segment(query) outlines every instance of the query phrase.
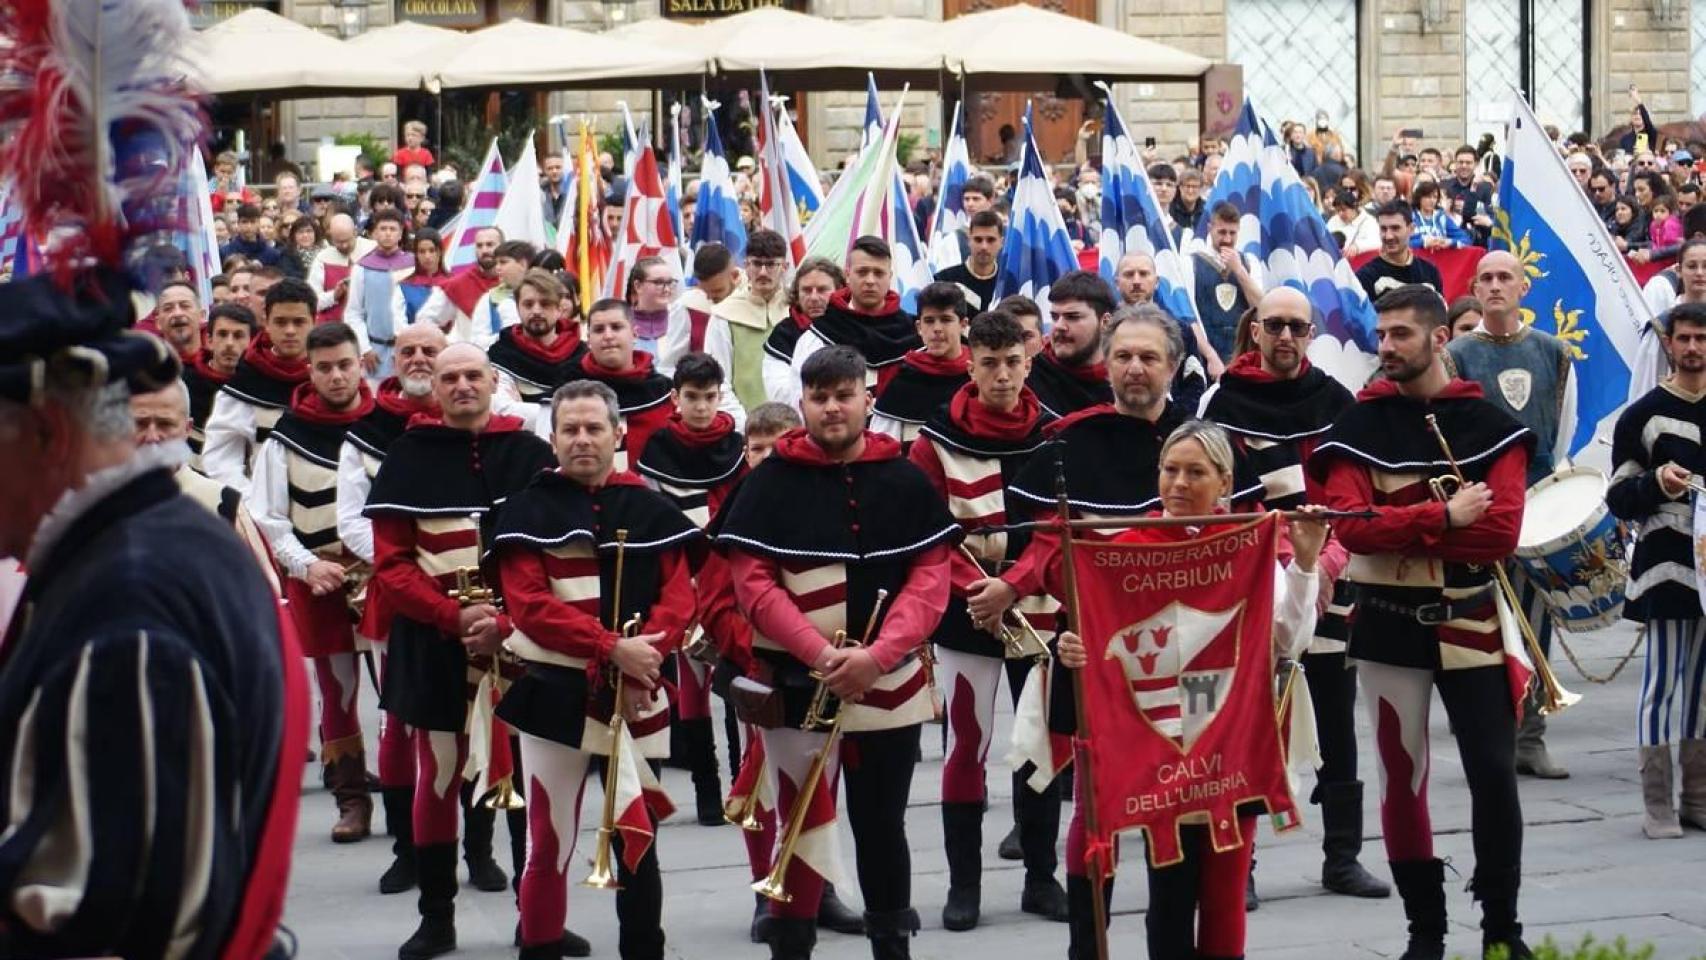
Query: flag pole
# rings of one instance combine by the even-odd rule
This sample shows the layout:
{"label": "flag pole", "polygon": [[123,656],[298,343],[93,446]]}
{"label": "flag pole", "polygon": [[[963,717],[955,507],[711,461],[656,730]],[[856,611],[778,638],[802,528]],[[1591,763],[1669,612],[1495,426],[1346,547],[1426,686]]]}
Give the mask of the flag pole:
{"label": "flag pole", "polygon": [[[1087,717],[1082,670],[1071,670],[1076,728],[1074,746],[1074,759],[1076,766],[1076,788],[1081,798],[1088,846],[1094,849],[1093,844],[1101,835],[1096,805],[1092,761],[1086,745],[1091,735]],[[1058,519],[1062,526],[1062,551],[1066,630],[1077,632],[1080,623],[1078,591],[1074,562],[1074,538],[1064,468],[1064,455],[1057,452],[1055,482]],[[1106,875],[1099,857],[1086,855],[1086,868],[1090,871],[1091,907],[1097,960],[1109,960],[1107,933]],[[1111,847],[1103,856],[1111,859]]]}

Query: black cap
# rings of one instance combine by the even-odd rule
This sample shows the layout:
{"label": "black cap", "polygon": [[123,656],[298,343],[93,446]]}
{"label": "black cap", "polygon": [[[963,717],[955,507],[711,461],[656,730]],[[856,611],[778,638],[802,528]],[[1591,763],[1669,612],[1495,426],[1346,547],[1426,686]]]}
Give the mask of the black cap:
{"label": "black cap", "polygon": [[309,198],[313,201],[330,200],[338,199],[339,195],[330,185],[320,185],[313,188]]}
{"label": "black cap", "polygon": [[135,392],[149,392],[168,386],[181,372],[179,359],[161,338],[130,329],[134,319],[129,282],[117,272],[102,268],[82,271],[63,282],[46,273],[0,285],[0,397],[27,405],[39,402],[49,365],[78,367],[94,383],[127,382]]}

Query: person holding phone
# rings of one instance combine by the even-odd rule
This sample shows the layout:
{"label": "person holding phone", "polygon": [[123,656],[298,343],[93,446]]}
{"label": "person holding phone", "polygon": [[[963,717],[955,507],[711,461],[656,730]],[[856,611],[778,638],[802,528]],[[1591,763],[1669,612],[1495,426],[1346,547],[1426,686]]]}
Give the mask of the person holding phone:
{"label": "person holding phone", "polygon": [[1644,103],[1636,84],[1631,83],[1627,89],[1632,102],[1630,117],[1630,130],[1620,137],[1618,143],[1619,149],[1628,154],[1638,154],[1651,149],[1659,143],[1660,133]]}

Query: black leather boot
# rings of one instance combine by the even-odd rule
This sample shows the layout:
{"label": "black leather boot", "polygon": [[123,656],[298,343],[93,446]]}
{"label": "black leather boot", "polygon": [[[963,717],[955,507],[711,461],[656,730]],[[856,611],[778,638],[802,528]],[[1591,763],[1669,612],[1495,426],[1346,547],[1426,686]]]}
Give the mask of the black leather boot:
{"label": "black leather boot", "polygon": [[870,941],[873,960],[910,960],[910,939],[921,927],[920,919],[915,909],[908,908],[900,910],[880,911],[866,911],[864,917],[867,937]]}
{"label": "black leather boot", "polygon": [[1015,808],[1022,856],[1025,866],[1025,877],[1020,910],[1056,922],[1066,922],[1068,918],[1067,896],[1065,890],[1055,878],[1058,861],[1056,850],[1059,832],[1060,810],[1057,781],[1040,794],[1022,782],[1016,783]]}
{"label": "black leather boot", "polygon": [[1322,813],[1322,822],[1324,827],[1322,885],[1329,892],[1361,898],[1385,898],[1390,896],[1391,887],[1367,871],[1358,861],[1363,839],[1363,785],[1359,780],[1341,783],[1324,783],[1317,786]]}
{"label": "black leather boot", "polygon": [[416,848],[419,888],[418,909],[422,919],[416,931],[398,950],[398,960],[427,960],[455,950],[457,945],[454,923],[454,902],[457,889],[455,844],[435,844]]}
{"label": "black leather boot", "polygon": [[816,942],[816,925],[811,919],[790,917],[773,917],[767,922],[764,941],[769,944],[771,960],[809,960]]}
{"label": "black leather boot", "polygon": [[1436,859],[1415,861],[1391,861],[1390,866],[1408,921],[1408,945],[1399,960],[1442,960],[1445,955],[1444,941],[1447,925],[1443,861]]}
{"label": "black leather boot", "polygon": [[495,811],[481,805],[472,796],[472,783],[464,783],[463,794],[464,831],[463,838],[463,851],[470,885],[483,892],[501,892],[509,889],[509,878],[497,864],[493,856],[493,841],[495,822]]}
{"label": "black leather boot", "polygon": [[725,826],[727,821],[723,813],[723,796],[713,732],[713,720],[707,717],[681,721],[688,762],[695,795],[696,820],[701,826]]}
{"label": "black leather boot", "polygon": [[963,803],[943,802],[941,806],[945,847],[949,876],[949,887],[942,915],[943,926],[950,931],[964,931],[974,929],[979,922],[981,891],[981,831],[983,811],[981,802]]}
{"label": "black leather boot", "polygon": [[[1096,932],[1093,905],[1093,888],[1089,876],[1068,874],[1066,881],[1069,935],[1068,960],[1097,960]],[[1111,876],[1103,884],[1103,917],[1111,923],[1111,915],[1107,909],[1111,902],[1114,881]]]}
{"label": "black leather boot", "polygon": [[865,923],[863,915],[849,907],[838,896],[834,885],[826,882],[823,887],[816,922],[818,928],[849,935],[863,935],[865,931]]}
{"label": "black leather boot", "polygon": [[401,893],[414,888],[417,883],[417,867],[416,852],[413,844],[412,807],[414,792],[413,787],[388,787],[383,789],[381,796],[386,819],[393,836],[393,862],[379,879],[379,892],[386,895]]}
{"label": "black leather boot", "polygon": [[1482,869],[1479,865],[1471,882],[1471,891],[1482,907],[1483,954],[1488,955],[1496,948],[1503,948],[1505,960],[1532,960],[1534,954],[1522,939],[1522,927],[1517,918],[1517,899],[1520,882],[1519,868]]}

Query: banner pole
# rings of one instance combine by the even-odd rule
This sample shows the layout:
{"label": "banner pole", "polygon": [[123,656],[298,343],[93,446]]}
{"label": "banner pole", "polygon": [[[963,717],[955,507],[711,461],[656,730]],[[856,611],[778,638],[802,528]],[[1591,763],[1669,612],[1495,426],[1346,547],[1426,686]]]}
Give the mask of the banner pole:
{"label": "banner pole", "polygon": [[[1080,791],[1088,845],[1101,836],[1095,798],[1092,763],[1087,745],[1091,734],[1087,718],[1082,670],[1072,670],[1076,730],[1074,750],[1076,768],[1076,789]],[[1074,537],[1064,471],[1064,456],[1057,458],[1055,482],[1058,519],[1062,525],[1062,545],[1064,608],[1067,630],[1077,632],[1080,623],[1073,543]],[[1091,903],[1096,960],[1108,960],[1107,905],[1105,900],[1106,874],[1098,858],[1086,856],[1086,867],[1090,871]],[[1111,859],[1111,846],[1106,856]]]}

